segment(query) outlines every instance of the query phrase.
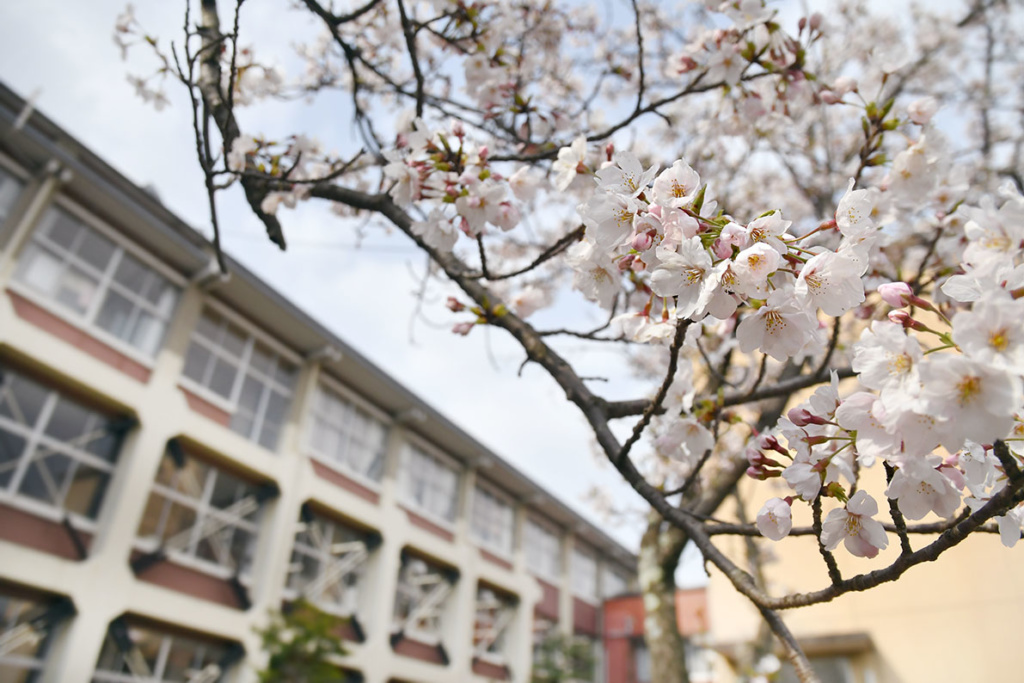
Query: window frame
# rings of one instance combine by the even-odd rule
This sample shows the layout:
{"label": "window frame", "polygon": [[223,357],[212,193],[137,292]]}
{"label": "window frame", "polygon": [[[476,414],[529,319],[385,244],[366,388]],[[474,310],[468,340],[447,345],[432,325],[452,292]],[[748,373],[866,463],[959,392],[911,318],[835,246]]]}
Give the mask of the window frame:
{"label": "window frame", "polygon": [[[231,655],[232,642],[196,633],[187,632],[175,627],[164,628],[147,620],[137,620],[133,618],[118,617],[109,625],[92,670],[90,683],[134,683],[143,679],[148,683],[169,683],[169,679],[164,678],[175,640],[183,640],[209,648],[211,646],[220,650],[219,657],[196,673],[203,671],[213,663],[217,666],[219,673],[215,681],[221,682],[229,679],[235,663],[222,666]],[[159,638],[155,666],[150,672],[150,676],[142,679],[131,673],[98,669],[110,644],[118,654],[118,660],[123,667],[127,654],[121,650],[112,632],[115,623],[122,622],[125,635],[135,648],[138,644],[132,639],[128,629],[137,629],[148,633]],[[193,661],[197,651],[193,650]]]}
{"label": "window frame", "polygon": [[[518,536],[516,526],[516,503],[512,497],[502,492],[494,485],[478,476],[474,485],[469,506],[469,515],[468,534],[471,542],[480,548],[505,560],[512,561],[517,545]],[[480,537],[477,533],[475,520],[483,518],[477,514],[476,508],[479,491],[505,507],[509,512],[509,523],[507,528],[508,542],[508,547],[500,547]]]}
{"label": "window frame", "polygon": [[[187,460],[197,460],[208,468],[202,486],[201,498],[194,499],[177,490],[157,481],[160,471],[156,472],[151,482],[145,508],[135,532],[133,547],[144,552],[164,551],[171,562],[194,569],[223,580],[230,580],[237,576],[243,584],[251,580],[255,569],[253,561],[243,571],[242,567],[247,555],[253,560],[260,535],[265,502],[258,497],[261,484],[209,458],[197,457],[186,450],[186,464],[179,468],[168,450],[161,458],[161,467],[164,459],[171,459],[176,475],[187,467]],[[211,481],[211,475],[219,475],[224,473],[251,488],[244,495],[235,499],[233,506],[250,495],[257,497],[256,520],[226,521],[218,532],[203,536],[201,528],[206,520],[210,518],[224,520],[224,508],[217,508],[209,504],[217,485],[216,476]],[[233,536],[240,528],[250,535],[247,547],[239,558],[234,558],[234,568],[199,556],[199,549],[202,542],[208,540],[229,526]],[[189,528],[168,535],[166,525],[171,505],[175,504],[189,509],[195,516]],[[156,527],[160,534],[141,536],[142,525],[146,522],[145,512],[155,494],[163,498]],[[167,540],[185,532],[191,533],[186,550],[166,549]]]}
{"label": "window frame", "polygon": [[[577,542],[573,546],[570,553],[570,561],[569,574],[573,597],[593,605],[600,604],[601,594],[599,582],[600,568],[599,554],[596,550],[582,545]],[[578,563],[576,557],[584,557],[593,562],[593,574],[591,578],[593,582],[593,593],[581,593],[578,588],[580,584],[579,577],[583,575],[577,574]]]}
{"label": "window frame", "polygon": [[[63,196],[57,196],[46,206],[33,223],[26,239],[15,256],[16,268],[6,283],[7,288],[69,324],[81,330],[148,369],[152,369],[167,340],[167,333],[172,326],[188,283],[187,279],[154,257],[133,241],[76,203]],[[115,250],[104,272],[100,273],[95,300],[85,313],[78,313],[20,280],[25,254],[32,249],[48,249],[37,244],[40,231],[51,213],[61,211],[90,230],[114,244]],[[166,319],[160,342],[151,356],[99,326],[97,319],[111,287],[117,269],[126,253],[161,277],[176,290],[175,302]]]}
{"label": "window frame", "polygon": [[[190,332],[189,343],[184,352],[182,369],[178,377],[178,385],[205,401],[222,410],[233,420],[239,410],[239,396],[251,365],[252,352],[258,342],[274,353],[276,360],[284,360],[295,368],[295,381],[288,394],[288,406],[282,426],[282,430],[295,406],[301,377],[305,367],[305,361],[301,356],[251,322],[233,311],[221,302],[211,298],[205,298],[195,325]],[[240,329],[246,336],[240,358],[233,359],[238,361],[238,370],[233,381],[232,398],[226,398],[196,380],[185,375],[185,363],[201,321],[208,309],[228,323]],[[270,449],[260,443],[258,436],[251,436],[255,424],[248,435],[235,430],[229,423],[227,428],[244,439],[272,453],[279,453],[281,448],[280,434],[274,448]],[[213,344],[204,337],[200,345],[210,353],[219,357],[231,356],[222,350],[211,350]],[[261,402],[263,411],[258,420],[261,427],[265,418],[266,403],[269,399],[265,390]],[[283,386],[271,379],[272,387]],[[261,371],[257,371],[261,375],[265,374]]]}
{"label": "window frame", "polygon": [[[301,512],[293,538],[289,563],[289,568],[282,591],[283,596],[289,600],[297,599],[305,595],[304,588],[296,588],[291,585],[294,572],[290,569],[295,565],[297,554],[314,558],[319,564],[315,580],[319,580],[325,572],[338,558],[330,549],[339,543],[332,532],[330,544],[325,538],[323,546],[317,547],[301,542],[299,524],[310,524],[303,517],[308,514],[315,521],[327,522],[334,526],[348,530],[362,542],[368,555],[374,552],[368,539],[372,532],[368,532],[354,525],[313,508],[307,507],[308,512]],[[361,592],[360,585],[364,579],[367,568],[365,560],[360,566],[340,577],[338,581],[344,581],[349,574],[355,574],[358,580],[354,586],[345,586],[346,601],[354,604],[342,606],[335,603],[327,603],[317,600],[309,599],[318,609],[333,615],[346,618],[358,616],[362,606],[360,598]]]}
{"label": "window frame", "polygon": [[[119,435],[114,427],[118,419],[128,419],[81,400],[76,394],[63,391],[61,387],[40,381],[34,375],[0,364],[0,389],[4,386],[7,375],[15,375],[42,388],[46,393],[32,426],[17,422],[0,414],[0,430],[24,440],[21,453],[15,463],[10,481],[0,488],[0,502],[55,523],[62,523],[67,517],[79,531],[95,532],[106,501],[107,486],[116,474],[127,429]],[[67,443],[45,433],[61,400],[90,413],[90,420],[97,418],[106,422],[106,434],[117,441],[110,462],[75,445]],[[35,454],[41,446],[49,449],[52,455],[61,455],[74,463],[70,481],[66,474],[60,486],[62,498],[60,506],[20,493],[19,490],[33,462],[37,460]],[[83,464],[108,475],[98,501],[93,501],[96,507],[95,518],[67,509],[66,502],[74,476]],[[96,431],[100,427],[93,427],[91,431]]]}
{"label": "window frame", "polygon": [[[326,466],[339,471],[348,477],[376,492],[380,492],[383,479],[387,471],[389,443],[394,425],[394,421],[392,417],[334,378],[322,372],[313,390],[311,407],[302,413],[302,450],[309,457]],[[371,419],[380,423],[384,430],[384,440],[381,453],[382,462],[381,469],[381,480],[375,480],[364,474],[348,468],[346,464],[314,449],[313,444],[313,432],[316,421],[316,406],[321,392],[333,394],[356,409],[368,414]]]}
{"label": "window frame", "polygon": [[[475,609],[472,651],[474,657],[486,662],[499,666],[508,664],[510,660],[509,645],[510,632],[514,629],[514,622],[521,604],[517,596],[478,582],[474,604]],[[489,591],[497,600],[500,604],[496,615],[500,615],[502,610],[508,610],[512,613],[510,620],[492,646],[497,649],[478,650],[476,640],[476,626],[481,623],[480,614],[480,595],[482,591]]]}
{"label": "window frame", "polygon": [[[396,479],[398,484],[397,498],[400,506],[448,531],[454,532],[462,508],[461,491],[465,469],[459,462],[425,440],[406,432],[399,455],[399,466]],[[407,455],[410,449],[417,450],[430,459],[441,464],[441,466],[453,472],[455,476],[453,518],[449,520],[416,502],[409,494],[408,487],[409,482],[408,478]]]}
{"label": "window frame", "polygon": [[[564,533],[554,524],[540,518],[534,514],[528,514],[523,526],[523,542],[525,567],[528,573],[560,588],[565,569],[565,562],[563,556],[563,547]],[[547,567],[539,568],[532,565],[530,559],[530,548],[538,546],[527,538],[531,525],[549,537],[554,538],[555,542],[557,571],[553,574],[549,572]]]}
{"label": "window frame", "polygon": [[[450,617],[449,612],[452,600],[457,599],[458,583],[463,578],[457,575],[451,577],[452,568],[442,563],[431,560],[416,553],[406,553],[399,565],[398,576],[395,583],[390,630],[392,634],[401,633],[407,638],[426,645],[435,646],[443,643],[450,629]],[[403,577],[408,568],[414,562],[422,562],[429,572],[438,576],[448,585],[448,591],[444,598],[436,608],[438,612],[436,619],[436,632],[420,628],[416,623],[409,624],[409,616],[400,627],[397,622],[397,613],[399,609],[399,599],[403,591]],[[406,593],[413,592],[407,588]]]}

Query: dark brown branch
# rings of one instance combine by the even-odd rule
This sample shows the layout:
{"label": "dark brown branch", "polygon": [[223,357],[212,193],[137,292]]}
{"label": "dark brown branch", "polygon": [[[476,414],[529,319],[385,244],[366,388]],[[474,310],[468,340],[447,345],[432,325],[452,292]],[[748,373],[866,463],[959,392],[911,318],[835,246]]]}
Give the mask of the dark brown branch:
{"label": "dark brown branch", "polygon": [[826,564],[828,575],[833,585],[839,585],[842,581],[842,577],[833,553],[827,549],[821,539],[823,530],[822,515],[822,496],[820,491],[815,497],[812,502],[813,525],[812,530],[816,538],[818,550]]}
{"label": "dark brown branch", "polygon": [[630,436],[614,458],[616,463],[620,462],[627,457],[631,448],[640,438],[656,411],[661,411],[663,403],[669,388],[674,380],[678,364],[679,352],[685,339],[686,330],[693,321],[687,320],[677,320],[675,328],[675,334],[669,350],[669,359],[668,368],[661,384],[655,396],[634,427]]}

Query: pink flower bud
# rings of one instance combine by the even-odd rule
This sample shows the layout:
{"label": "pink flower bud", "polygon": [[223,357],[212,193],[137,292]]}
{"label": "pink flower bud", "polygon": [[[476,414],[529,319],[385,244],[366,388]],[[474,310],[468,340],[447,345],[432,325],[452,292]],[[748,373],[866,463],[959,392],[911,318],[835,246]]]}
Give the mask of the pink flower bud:
{"label": "pink flower bud", "polygon": [[823,19],[823,15],[819,12],[815,12],[810,15],[808,23],[811,30],[816,30],[820,29]]}
{"label": "pink flower bud", "polygon": [[614,154],[615,148],[613,142],[608,142],[605,147],[605,152],[607,160],[611,161]]}
{"label": "pink flower bud", "polygon": [[820,417],[803,408],[794,408],[789,411],[787,416],[794,425],[801,427],[811,424],[818,425],[827,424],[827,420]]}
{"label": "pink flower bud", "polygon": [[694,70],[698,67],[698,63],[692,58],[688,56],[683,56],[678,58],[677,63],[677,70],[680,75]]}
{"label": "pink flower bud", "polygon": [[456,323],[452,328],[452,332],[458,334],[462,336],[466,336],[473,328],[476,323],[469,321],[465,322]]}
{"label": "pink flower bud", "polygon": [[885,302],[896,308],[901,308],[907,305],[913,294],[911,287],[906,282],[894,282],[879,285],[877,291]]}
{"label": "pink flower bud", "polygon": [[822,102],[829,105],[833,105],[842,102],[842,97],[830,90],[823,90],[819,93],[819,97]]}
{"label": "pink flower bud", "polygon": [[903,327],[920,331],[926,329],[924,325],[913,319],[907,311],[897,310],[889,311],[888,318],[890,321]]}
{"label": "pink flower bud", "polygon": [[653,245],[653,234],[649,231],[635,234],[631,241],[631,246],[638,251],[642,252],[650,249]]}
{"label": "pink flower bud", "polygon": [[465,309],[465,305],[458,301],[455,297],[449,296],[446,302],[446,307],[451,311],[456,313],[460,312]]}
{"label": "pink flower bud", "polygon": [[454,136],[461,139],[465,134],[463,123],[459,119],[454,119],[451,123],[451,131]]}
{"label": "pink flower bud", "polygon": [[621,258],[616,264],[619,271],[622,272],[628,271],[632,266],[636,256],[632,254],[628,254]]}

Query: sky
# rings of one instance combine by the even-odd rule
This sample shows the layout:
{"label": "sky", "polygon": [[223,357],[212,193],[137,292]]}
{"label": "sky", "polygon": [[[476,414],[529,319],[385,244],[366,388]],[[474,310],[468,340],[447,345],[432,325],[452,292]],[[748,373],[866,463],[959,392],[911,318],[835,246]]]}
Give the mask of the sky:
{"label": "sky", "polygon": [[[517,375],[524,353],[500,331],[477,328],[466,338],[449,332],[454,319],[443,306],[444,297],[436,293],[422,302],[425,321],[416,318],[416,297],[426,260],[402,234],[368,230],[361,248],[355,248],[358,228],[311,208],[281,214],[291,246],[283,253],[266,241],[261,225],[235,195],[220,201],[225,250],[458,425],[635,552],[642,529],[638,516],[610,525],[584,499],[593,485],[606,489],[616,501],[639,509],[639,500],[610,467],[599,462],[589,428],[558,387],[534,365]],[[6,0],[0,7],[0,79],[135,183],[153,188],[166,206],[198,229],[209,225],[202,180],[194,154],[190,114],[182,87],[166,84],[172,105],[159,112],[137,97],[126,75],[148,73],[154,63],[137,47],[124,62],[112,38],[114,22],[125,5],[124,0]],[[244,36],[256,44],[304,27],[285,3],[252,3],[244,6],[250,29]],[[629,398],[643,396],[647,385],[630,379],[618,354],[594,352],[584,357],[581,375],[610,377],[607,391]],[[243,127],[273,135],[296,131],[304,122],[300,107],[274,104],[242,113]],[[183,21],[183,1],[139,4],[135,14],[146,29],[166,39],[178,39]],[[553,318],[568,308],[563,304],[547,315]]]}

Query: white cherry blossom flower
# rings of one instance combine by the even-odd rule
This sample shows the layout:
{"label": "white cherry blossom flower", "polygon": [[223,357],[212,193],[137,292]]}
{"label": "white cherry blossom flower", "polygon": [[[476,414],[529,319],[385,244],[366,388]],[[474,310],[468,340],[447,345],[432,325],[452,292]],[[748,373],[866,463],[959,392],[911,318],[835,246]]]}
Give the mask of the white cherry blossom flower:
{"label": "white cherry blossom flower", "polygon": [[828,250],[814,256],[805,263],[795,284],[795,291],[798,296],[807,297],[827,315],[836,317],[850,310],[865,300],[864,288],[858,263]]}
{"label": "white cherry blossom flower", "polygon": [[929,355],[919,364],[922,386],[921,395],[928,413],[947,422],[950,430],[944,445],[951,450],[958,450],[965,438],[981,443],[990,443],[1007,435],[1014,423],[1014,412],[1019,408],[1021,390],[1019,378],[962,356],[946,353]]}
{"label": "white cherry blossom flower", "polygon": [[768,277],[777,270],[781,259],[779,252],[765,242],[756,242],[748,248],[737,254],[732,265],[732,271],[736,277],[736,289],[740,294],[751,298],[764,299],[768,293]]}
{"label": "white cherry blossom flower", "polygon": [[780,498],[771,498],[763,505],[756,518],[756,525],[762,535],[774,541],[778,541],[787,536],[792,528],[792,512],[790,504]]}
{"label": "white cherry blossom flower", "polygon": [[710,293],[705,285],[705,279],[712,269],[712,259],[697,236],[682,242],[678,254],[660,246],[656,251],[660,264],[652,274],[650,284],[653,291],[661,297],[677,297],[677,315],[681,318],[688,318],[705,307],[710,297]]}
{"label": "white cherry blossom flower", "polygon": [[846,507],[831,510],[823,522],[821,540],[827,550],[833,550],[842,542],[850,553],[856,556],[870,558],[877,556],[878,552],[888,546],[888,538],[882,524],[872,518],[878,511],[878,503],[862,488],[848,501]]}
{"label": "white cherry blossom flower", "polygon": [[650,184],[658,170],[658,166],[653,166],[645,171],[637,156],[631,152],[620,152],[615,154],[611,164],[599,170],[596,174],[599,188],[608,192],[635,198]]}
{"label": "white cherry blossom flower", "polygon": [[794,293],[792,287],[775,289],[763,305],[755,312],[742,320],[736,330],[736,337],[743,352],[748,353],[756,349],[779,361],[794,357],[809,343],[817,343],[818,322],[816,317]]}
{"label": "white cherry blossom flower", "polygon": [[895,407],[901,403],[904,407],[917,404],[920,384],[918,365],[923,357],[923,352],[916,338],[908,335],[902,326],[888,321],[873,321],[869,329],[863,331],[859,341],[854,345],[851,366],[864,386],[881,392],[883,405]]}
{"label": "white cherry blossom flower", "polygon": [[857,190],[853,189],[856,182],[852,177],[846,193],[839,203],[835,215],[837,225],[841,233],[846,237],[854,238],[863,236],[875,231],[878,227],[873,218],[874,209],[879,200],[880,193],[876,188]]}
{"label": "white cherry blossom flower", "polygon": [[961,504],[961,495],[951,480],[935,468],[942,462],[939,457],[905,458],[895,473],[885,493],[887,497],[897,500],[899,508],[904,516],[912,520],[921,520],[931,511],[947,519],[951,519]]}
{"label": "white cherry blossom flower", "polygon": [[652,193],[655,202],[664,207],[681,208],[691,203],[696,197],[700,188],[700,178],[697,172],[682,160],[677,160],[673,165],[660,173],[654,181]]}
{"label": "white cherry blossom flower", "polygon": [[411,231],[422,238],[427,245],[444,252],[451,251],[460,234],[450,219],[446,217],[440,209],[434,208],[426,220],[414,222],[411,227]]}
{"label": "white cherry blossom flower", "polygon": [[1007,298],[979,300],[970,311],[962,311],[953,316],[953,339],[967,356],[1000,369],[1011,371],[1019,375],[1024,373],[1024,301]]}
{"label": "white cherry blossom flower", "polygon": [[552,165],[553,178],[552,183],[557,190],[564,191],[570,186],[578,172],[578,168],[585,162],[587,142],[585,136],[581,135],[574,139],[570,146],[559,149],[556,161]]}

